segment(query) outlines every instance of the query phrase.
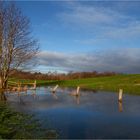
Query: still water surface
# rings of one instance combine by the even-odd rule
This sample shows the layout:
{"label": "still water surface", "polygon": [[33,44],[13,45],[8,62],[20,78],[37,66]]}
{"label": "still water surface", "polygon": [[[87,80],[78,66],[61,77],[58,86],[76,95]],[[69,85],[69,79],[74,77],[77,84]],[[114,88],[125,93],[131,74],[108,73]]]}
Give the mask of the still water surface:
{"label": "still water surface", "polygon": [[34,114],[37,119],[39,119],[43,127],[50,128],[54,128],[59,131],[60,138],[67,138],[72,139],[70,138],[80,139],[84,138],[88,139],[95,138],[140,138],[140,96],[123,95],[123,103],[118,103],[118,94],[116,93],[101,92],[85,91],[80,91],[80,97],[71,96],[70,93],[74,91],[74,89],[65,88],[60,90],[60,87],[56,93],[51,93],[49,88],[40,87],[35,91],[28,91],[27,94],[21,92],[21,97],[16,94],[7,94],[8,104],[13,107],[18,111],[27,113]]}

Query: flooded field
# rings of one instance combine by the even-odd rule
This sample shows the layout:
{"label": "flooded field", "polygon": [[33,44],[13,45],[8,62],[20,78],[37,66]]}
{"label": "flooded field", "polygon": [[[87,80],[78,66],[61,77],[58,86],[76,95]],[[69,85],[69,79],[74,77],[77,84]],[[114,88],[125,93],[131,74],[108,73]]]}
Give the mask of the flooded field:
{"label": "flooded field", "polygon": [[80,90],[80,96],[72,96],[71,93],[76,89],[63,88],[65,89],[59,88],[56,93],[51,93],[49,88],[40,87],[35,90],[31,90],[26,93],[6,94],[8,101],[8,105],[14,108],[18,111],[25,112],[25,113],[34,114],[36,118],[40,121],[43,127],[48,128],[56,129],[59,134],[59,138],[83,138],[87,139],[94,138],[140,138],[140,96],[128,95],[127,94],[123,95],[123,103],[118,102],[118,93],[99,92]]}

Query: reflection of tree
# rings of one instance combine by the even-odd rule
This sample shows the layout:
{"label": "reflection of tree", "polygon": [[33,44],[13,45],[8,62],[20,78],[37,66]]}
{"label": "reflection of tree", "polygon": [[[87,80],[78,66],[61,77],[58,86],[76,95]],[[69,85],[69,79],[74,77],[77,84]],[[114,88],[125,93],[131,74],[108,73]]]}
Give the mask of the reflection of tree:
{"label": "reflection of tree", "polygon": [[21,97],[20,95],[19,100],[20,104],[25,105],[25,103]]}
{"label": "reflection of tree", "polygon": [[0,101],[6,101],[7,99],[4,92],[0,92]]}

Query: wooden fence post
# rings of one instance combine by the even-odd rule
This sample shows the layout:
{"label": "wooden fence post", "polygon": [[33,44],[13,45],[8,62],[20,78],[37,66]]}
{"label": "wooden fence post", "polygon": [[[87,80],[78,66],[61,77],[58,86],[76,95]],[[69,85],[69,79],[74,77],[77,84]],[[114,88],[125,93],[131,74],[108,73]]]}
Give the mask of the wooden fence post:
{"label": "wooden fence post", "polygon": [[52,92],[55,92],[58,87],[58,85],[56,85],[52,90]]}
{"label": "wooden fence post", "polygon": [[78,86],[76,91],[76,95],[80,95],[79,94],[80,87]]}
{"label": "wooden fence post", "polygon": [[34,85],[34,89],[36,89],[36,81],[35,79]]}
{"label": "wooden fence post", "polygon": [[21,89],[21,84],[22,83],[18,82],[18,91],[22,90]]}
{"label": "wooden fence post", "polygon": [[119,89],[119,96],[118,101],[121,102],[122,102],[123,89]]}

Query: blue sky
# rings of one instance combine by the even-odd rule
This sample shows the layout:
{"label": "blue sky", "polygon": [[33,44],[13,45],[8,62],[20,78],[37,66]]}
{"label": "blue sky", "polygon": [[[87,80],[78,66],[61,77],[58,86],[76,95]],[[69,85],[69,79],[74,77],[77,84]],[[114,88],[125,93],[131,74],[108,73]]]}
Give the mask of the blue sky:
{"label": "blue sky", "polygon": [[120,1],[116,2],[110,1],[72,1],[69,0],[65,1],[41,1],[43,2],[35,1],[16,1],[17,6],[21,8],[23,13],[30,18],[33,32],[33,36],[39,39],[40,47],[41,52],[38,55],[39,66],[34,69],[42,72],[53,71],[57,70],[58,72],[73,71],[111,71],[133,73],[140,73],[140,68],[139,64],[140,60],[140,8],[140,2],[136,1]]}

